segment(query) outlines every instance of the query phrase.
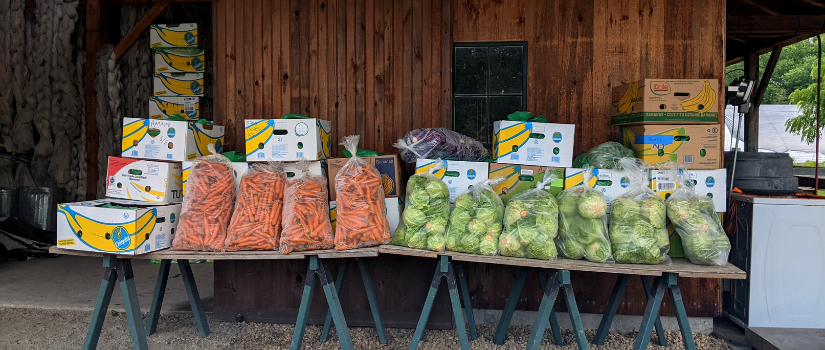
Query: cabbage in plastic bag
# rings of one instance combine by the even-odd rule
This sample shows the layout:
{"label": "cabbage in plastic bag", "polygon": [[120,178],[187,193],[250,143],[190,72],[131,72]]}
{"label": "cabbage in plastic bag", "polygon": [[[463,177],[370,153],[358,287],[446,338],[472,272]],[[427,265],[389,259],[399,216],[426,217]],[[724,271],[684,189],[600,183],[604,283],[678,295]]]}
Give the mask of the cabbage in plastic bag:
{"label": "cabbage in plastic bag", "polygon": [[587,154],[587,163],[597,169],[623,169],[620,160],[623,158],[634,158],[634,152],[628,148],[617,142],[609,141],[593,147]]}
{"label": "cabbage in plastic bag", "polygon": [[[449,190],[446,184],[430,173],[412,174],[407,183],[407,191],[405,207],[400,223],[393,236],[392,244],[418,249],[425,249],[439,252],[444,250],[446,242],[445,237],[450,213]],[[441,168],[445,163],[437,159],[434,168]]]}
{"label": "cabbage in plastic bag", "polygon": [[505,209],[503,222],[504,230],[499,239],[499,247],[501,255],[505,256],[546,260],[554,260],[557,256],[557,251],[554,241],[558,231],[558,205],[554,196],[543,189],[558,177],[549,169],[544,175],[543,180],[536,184],[536,188],[525,191],[511,198]]}
{"label": "cabbage in plastic bag", "polygon": [[669,239],[666,227],[666,207],[664,201],[648,187],[648,168],[641,159],[633,158],[624,158],[619,161],[630,180],[630,190],[613,201],[609,225],[609,235],[615,261],[621,263],[654,264],[665,263],[670,264],[670,259],[667,254],[669,250]]}
{"label": "cabbage in plastic bag", "polygon": [[711,265],[726,266],[731,246],[730,242],[722,227],[721,223],[711,199],[695,191],[692,180],[688,176],[683,167],[671,162],[667,166],[672,177],[679,183],[679,188],[666,200],[667,216],[673,224],[676,232],[680,235],[686,256],[692,263],[702,265]]}
{"label": "cabbage in plastic bag", "polygon": [[446,246],[447,250],[466,253],[491,256],[498,255],[499,239],[502,229],[502,221],[504,213],[504,207],[498,195],[492,190],[492,186],[503,181],[503,177],[496,178],[477,183],[472,190],[456,197],[455,206],[451,215],[446,237]]}
{"label": "cabbage in plastic bag", "polygon": [[479,141],[450,130],[443,128],[423,128],[410,131],[402,138],[398,140],[393,146],[400,149],[400,155],[401,159],[408,163],[415,163],[417,159],[421,158],[426,159],[443,159],[467,161],[483,161],[490,158],[490,153]]}
{"label": "cabbage in plastic bag", "polygon": [[556,242],[559,252],[565,257],[571,259],[579,259],[584,258],[593,262],[613,262],[611,245],[605,227],[607,203],[603,194],[586,185],[592,173],[592,167],[583,169],[584,179],[583,184],[562,191],[558,196],[559,214],[559,230]]}

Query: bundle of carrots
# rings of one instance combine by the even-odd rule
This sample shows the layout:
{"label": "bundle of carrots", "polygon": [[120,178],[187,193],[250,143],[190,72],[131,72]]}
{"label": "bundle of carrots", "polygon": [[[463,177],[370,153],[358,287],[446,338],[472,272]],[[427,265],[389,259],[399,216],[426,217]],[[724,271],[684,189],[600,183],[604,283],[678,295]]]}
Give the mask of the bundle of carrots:
{"label": "bundle of carrots", "polygon": [[283,202],[284,186],[286,177],[279,163],[252,163],[242,177],[233,215],[227,232],[226,243],[226,250],[230,251],[247,250],[273,250],[279,247]]}
{"label": "bundle of carrots", "polygon": [[283,227],[279,249],[282,254],[288,254],[294,251],[333,249],[334,245],[334,236],[329,218],[327,178],[307,175],[308,162],[300,161],[295,166],[299,171],[293,178],[289,179],[285,190],[283,216]]}
{"label": "bundle of carrots", "polygon": [[211,155],[197,160],[192,164],[187,184],[187,194],[184,198],[177,232],[175,236],[173,245],[175,250],[218,251],[225,251],[226,231],[232,214],[234,195],[234,173],[231,167],[229,159],[222,155]]}
{"label": "bundle of carrots", "polygon": [[[390,243],[390,234],[386,216],[384,211],[385,205],[383,187],[380,180],[380,175],[376,168],[360,158],[353,156],[340,170],[335,179],[335,187],[338,206],[335,239],[335,250],[343,250],[373,246]],[[347,136],[341,144],[352,154],[356,154],[359,136]]]}

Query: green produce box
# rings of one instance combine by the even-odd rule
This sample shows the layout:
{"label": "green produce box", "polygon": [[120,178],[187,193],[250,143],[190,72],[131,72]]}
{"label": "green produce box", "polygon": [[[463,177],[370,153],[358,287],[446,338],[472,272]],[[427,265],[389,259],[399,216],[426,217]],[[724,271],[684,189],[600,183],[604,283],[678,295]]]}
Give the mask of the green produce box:
{"label": "green produce box", "polygon": [[564,168],[559,168],[539,166],[490,163],[489,170],[489,178],[493,179],[498,176],[502,176],[507,179],[492,189],[502,198],[502,203],[506,206],[510,199],[517,194],[525,191],[534,188],[539,181],[543,179],[545,171],[550,170],[556,173],[558,179],[551,182],[550,188],[544,187],[548,192],[556,196],[563,190],[564,178]]}

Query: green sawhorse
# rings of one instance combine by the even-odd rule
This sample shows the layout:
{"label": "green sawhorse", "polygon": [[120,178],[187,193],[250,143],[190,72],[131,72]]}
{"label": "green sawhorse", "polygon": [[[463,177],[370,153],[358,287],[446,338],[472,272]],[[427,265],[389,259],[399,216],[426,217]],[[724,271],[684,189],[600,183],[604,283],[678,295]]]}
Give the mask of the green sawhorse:
{"label": "green sawhorse", "polygon": [[147,350],[148,346],[144,329],[134,280],[134,276],[131,264],[131,260],[118,258],[113,255],[105,255],[103,259],[104,275],[96,300],[94,309],[82,350],[96,349],[111,298],[117,281],[120,285],[133,349],[140,350]]}
{"label": "green sawhorse", "polygon": [[[647,349],[651,334],[655,327],[658,336],[660,345],[667,346],[667,341],[660,321],[659,312],[666,288],[669,291],[673,302],[678,324],[680,328],[685,349],[690,350],[695,350],[696,346],[690,328],[680,290],[677,283],[678,274],[664,272],[661,277],[655,277],[652,287],[647,276],[641,276],[645,292],[648,300],[644,315],[634,345],[633,350]],[[629,275],[621,274],[618,279],[610,298],[607,308],[603,316],[594,340],[595,344],[599,345],[603,344],[627,284]]]}
{"label": "green sawhorse", "polygon": [[[539,348],[549,320],[554,341],[556,345],[562,346],[563,344],[556,315],[554,311],[554,306],[557,296],[562,288],[568,311],[579,348],[583,350],[589,348],[571,284],[569,270],[548,270],[535,268],[543,293],[541,303],[528,340],[527,349],[532,350]],[[495,344],[502,345],[526,278],[530,269],[523,266],[516,275],[516,279],[507,300],[493,340]]]}
{"label": "green sawhorse", "polygon": [[[356,260],[372,314],[380,344],[387,344],[385,332],[381,319],[380,312],[371,282],[371,278],[364,265],[363,259],[359,258],[353,258]],[[336,295],[340,295],[344,277],[349,259],[342,259],[339,265],[338,273],[335,284]],[[326,316],[320,341],[325,342],[328,338],[331,326],[333,313],[330,308]]]}
{"label": "green sawhorse", "polygon": [[[178,259],[177,261],[188,297],[197,328],[200,336],[205,337],[209,335],[210,331],[197,288],[190,264],[187,259]],[[167,282],[172,262],[172,259],[161,259],[158,276],[151,306],[146,325],[146,334],[151,335],[155,333],[166,289]]]}
{"label": "green sawhorse", "polygon": [[[410,350],[415,350],[422,339],[425,328],[430,315],[439,286],[442,278],[446,279],[448,291],[451,301],[452,312],[458,335],[460,345],[462,350],[469,350],[469,343],[462,313],[461,302],[459,298],[459,288],[464,302],[464,311],[466,315],[470,330],[471,338],[474,340],[478,338],[477,331],[475,323],[466,280],[462,265],[457,263],[454,264],[449,256],[441,255],[439,259],[431,285],[409,349]],[[456,279],[456,271],[458,275]]]}

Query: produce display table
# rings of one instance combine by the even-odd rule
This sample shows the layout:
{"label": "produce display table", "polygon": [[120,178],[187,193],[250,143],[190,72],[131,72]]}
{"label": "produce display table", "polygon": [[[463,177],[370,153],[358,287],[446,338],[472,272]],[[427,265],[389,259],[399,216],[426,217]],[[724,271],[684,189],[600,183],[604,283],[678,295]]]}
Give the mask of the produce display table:
{"label": "produce display table", "polygon": [[[350,333],[345,320],[337,293],[339,289],[328,275],[326,265],[321,259],[357,259],[381,343],[387,342],[368,274],[360,259],[378,256],[378,248],[366,248],[343,251],[327,250],[296,252],[286,255],[273,251],[205,252],[164,250],[138,255],[120,255],[63,249],[58,247],[50,247],[49,252],[55,254],[94,257],[103,258],[104,275],[84,343],[83,349],[95,349],[97,344],[116,280],[120,283],[133,347],[135,349],[148,349],[146,336],[155,332],[165,292],[169,272],[172,260],[177,260],[200,335],[204,337],[210,333],[189,262],[190,259],[225,260],[268,260],[309,258],[309,266],[305,280],[305,286],[291,347],[299,350],[306,325],[307,317],[317,275],[324,290],[330,311],[327,318],[334,322],[343,349],[353,349]],[[130,259],[157,259],[161,261],[150,313],[144,331]],[[339,284],[343,277],[344,269],[339,269]]]}

